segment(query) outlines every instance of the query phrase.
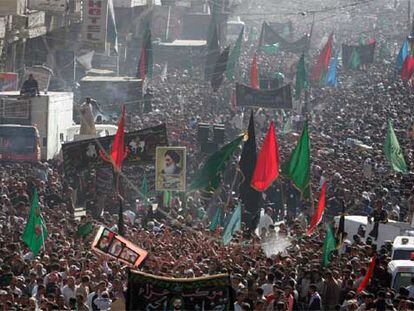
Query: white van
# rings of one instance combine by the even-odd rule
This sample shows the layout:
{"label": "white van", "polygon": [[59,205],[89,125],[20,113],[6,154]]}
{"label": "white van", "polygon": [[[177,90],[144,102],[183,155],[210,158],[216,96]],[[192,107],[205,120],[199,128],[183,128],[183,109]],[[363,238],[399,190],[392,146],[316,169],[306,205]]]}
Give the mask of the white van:
{"label": "white van", "polygon": [[392,288],[398,291],[400,287],[406,287],[411,285],[411,280],[414,276],[414,261],[408,260],[392,260],[388,265],[388,271],[391,276],[391,288]]}
{"label": "white van", "polygon": [[392,251],[391,260],[411,260],[411,254],[414,253],[414,237],[412,236],[397,236],[394,240],[392,247]]}
{"label": "white van", "polygon": [[[388,222],[384,224],[382,223],[379,224],[378,236],[377,241],[373,240],[373,243],[376,244],[378,249],[385,244],[386,241],[393,241],[398,236],[414,236],[414,228],[411,227],[409,223],[395,221],[393,220],[388,220]],[[358,230],[361,225],[365,232],[365,237],[363,240],[365,241],[369,234],[372,230],[374,226],[374,222],[368,223],[368,219],[367,216],[359,216],[354,215],[350,216],[345,216],[345,231],[348,235],[348,239],[352,241],[354,235],[358,234]],[[339,220],[340,216],[335,216],[335,227],[338,228]]]}

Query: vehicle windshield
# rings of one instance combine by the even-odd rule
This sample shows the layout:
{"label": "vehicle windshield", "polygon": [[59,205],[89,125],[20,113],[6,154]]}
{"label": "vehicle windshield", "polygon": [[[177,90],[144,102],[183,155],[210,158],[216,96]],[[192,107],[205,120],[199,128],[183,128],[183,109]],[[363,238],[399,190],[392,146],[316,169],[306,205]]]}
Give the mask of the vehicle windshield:
{"label": "vehicle windshield", "polygon": [[394,251],[393,255],[392,260],[411,260],[411,253],[413,253],[414,251],[414,249],[407,249],[403,250],[394,250]]}
{"label": "vehicle windshield", "polygon": [[34,128],[26,128],[0,127],[0,149],[5,150],[11,152],[21,153],[25,153],[34,152],[36,147],[36,134]]}
{"label": "vehicle windshield", "polygon": [[410,285],[411,285],[411,280],[413,276],[414,278],[414,273],[408,272],[400,272],[402,273],[397,273],[397,274],[394,281],[393,286],[394,289],[398,289],[401,287],[406,287]]}

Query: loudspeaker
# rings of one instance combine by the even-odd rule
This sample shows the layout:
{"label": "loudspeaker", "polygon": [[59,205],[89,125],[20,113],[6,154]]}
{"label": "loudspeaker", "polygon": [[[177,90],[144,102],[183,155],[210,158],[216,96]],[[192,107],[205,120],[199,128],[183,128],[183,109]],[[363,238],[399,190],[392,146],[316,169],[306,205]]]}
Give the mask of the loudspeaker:
{"label": "loudspeaker", "polygon": [[208,139],[210,129],[210,125],[205,123],[200,123],[198,124],[197,133],[197,137],[198,141],[200,144],[207,141]]}
{"label": "loudspeaker", "polygon": [[213,134],[214,136],[213,141],[219,145],[224,144],[225,140],[225,129],[224,125],[218,124],[213,126]]}
{"label": "loudspeaker", "polygon": [[197,136],[202,152],[207,153],[212,153],[218,150],[220,145],[224,144],[225,140],[225,128],[224,124],[215,124],[213,125],[205,123],[199,123],[198,126]]}

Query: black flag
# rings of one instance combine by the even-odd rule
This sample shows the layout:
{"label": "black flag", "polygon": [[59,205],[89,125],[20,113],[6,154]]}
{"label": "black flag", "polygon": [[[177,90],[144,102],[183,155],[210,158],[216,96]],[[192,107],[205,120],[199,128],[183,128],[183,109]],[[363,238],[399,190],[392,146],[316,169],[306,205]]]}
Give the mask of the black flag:
{"label": "black flag", "polygon": [[248,140],[244,143],[239,164],[243,177],[243,181],[240,187],[240,198],[244,206],[242,217],[242,221],[252,230],[256,229],[259,220],[260,210],[261,196],[259,192],[255,190],[250,186],[257,159],[256,142],[255,135],[253,111],[251,113],[248,129]]}
{"label": "black flag", "polygon": [[211,39],[208,43],[206,59],[204,74],[205,74],[205,80],[207,81],[211,80],[214,70],[217,61],[220,55],[220,50],[219,46],[218,37],[217,26],[215,26],[214,25],[212,34]]}
{"label": "black flag", "polygon": [[230,45],[223,50],[223,51],[218,58],[215,66],[211,81],[211,85],[215,93],[216,92],[217,92],[221,85],[223,81],[224,77],[224,73],[226,69],[230,49]]}
{"label": "black flag", "polygon": [[273,44],[279,44],[280,50],[297,54],[301,54],[309,49],[310,38],[307,34],[297,40],[293,42],[289,42],[280,35],[265,22],[263,22],[259,42],[260,46],[264,45]]}

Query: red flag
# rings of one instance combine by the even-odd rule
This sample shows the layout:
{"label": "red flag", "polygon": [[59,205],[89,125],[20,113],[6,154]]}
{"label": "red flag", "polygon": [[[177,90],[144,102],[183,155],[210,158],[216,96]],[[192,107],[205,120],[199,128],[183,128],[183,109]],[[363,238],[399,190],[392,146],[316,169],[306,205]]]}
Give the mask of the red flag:
{"label": "red flag", "polygon": [[320,81],[322,74],[327,72],[329,66],[329,62],[331,57],[332,49],[333,38],[333,34],[331,34],[327,42],[321,52],[319,56],[317,61],[314,66],[311,73],[311,80],[314,81]]}
{"label": "red flag", "polygon": [[406,81],[410,80],[414,72],[414,56],[410,55],[406,57],[403,63],[403,65],[401,73],[401,77],[403,81]]}
{"label": "red flag", "polygon": [[376,256],[375,256],[371,258],[371,261],[367,272],[364,278],[359,286],[357,290],[357,293],[359,293],[363,291],[368,284],[373,274],[375,268]]}
{"label": "red flag", "polygon": [[120,172],[122,167],[122,163],[128,153],[128,148],[124,144],[124,138],[125,132],[124,134],[125,112],[125,106],[123,106],[120,120],[118,124],[118,128],[109,154],[108,156],[102,149],[100,152],[100,156],[106,161],[112,163],[114,168],[115,172]]}
{"label": "red flag", "polygon": [[263,143],[259,154],[257,160],[256,164],[251,181],[251,187],[258,191],[262,192],[268,188],[277,178],[279,174],[279,157],[277,140],[275,132],[274,124],[272,121]]}
{"label": "red flag", "polygon": [[323,213],[324,213],[326,197],[326,181],[325,181],[322,186],[318,203],[318,205],[317,209],[313,215],[309,226],[307,232],[307,236],[311,235],[314,230],[320,222],[322,219]]}
{"label": "red flag", "polygon": [[257,64],[257,60],[256,53],[255,53],[253,58],[250,71],[250,75],[251,87],[255,89],[260,89],[259,84],[259,80]]}

